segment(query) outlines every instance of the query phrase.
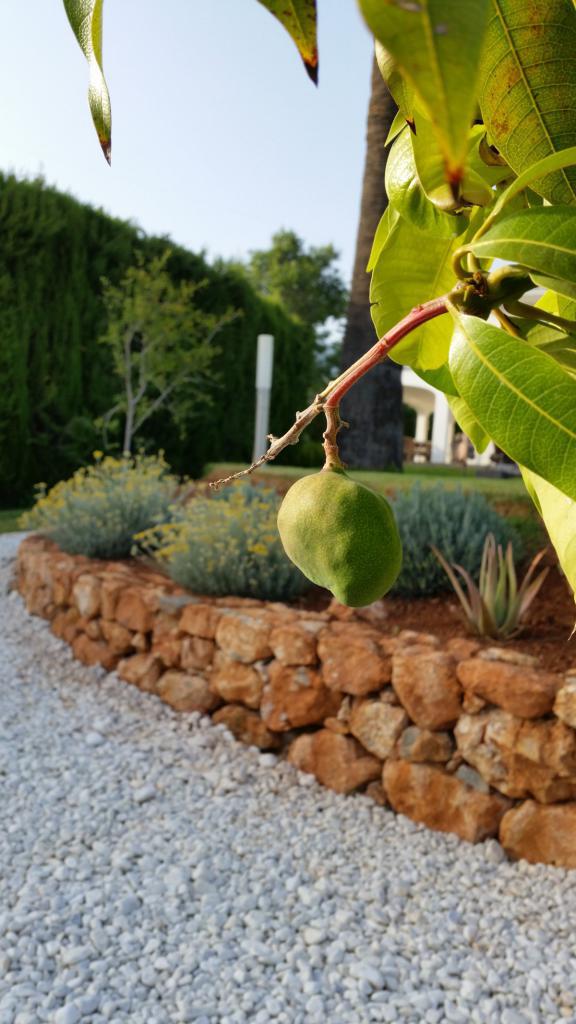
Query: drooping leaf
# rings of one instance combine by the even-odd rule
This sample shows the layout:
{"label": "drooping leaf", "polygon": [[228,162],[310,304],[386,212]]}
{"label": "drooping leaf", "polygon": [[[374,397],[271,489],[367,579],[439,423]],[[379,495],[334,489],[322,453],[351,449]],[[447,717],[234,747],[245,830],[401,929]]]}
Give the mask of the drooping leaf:
{"label": "drooping leaf", "polygon": [[498,221],[481,237],[470,242],[467,248],[480,258],[494,257],[518,263],[532,271],[539,271],[549,277],[576,282],[576,207],[564,206],[547,207],[520,210]]}
{"label": "drooping leaf", "polygon": [[540,476],[521,466],[522,476],[526,487],[543,520],[558,557],[560,564],[573,592],[576,592],[576,502]]}
{"label": "drooping leaf", "polygon": [[460,394],[483,429],[509,457],[540,475],[576,500],[576,380],[564,371],[552,357],[480,319],[453,310],[456,325],[449,358],[450,368]]}
{"label": "drooping leaf", "polygon": [[562,280],[553,278],[537,273],[531,273],[531,277],[535,284],[543,288],[552,290],[567,298],[576,299],[576,282]]}
{"label": "drooping leaf", "polygon": [[462,397],[458,396],[448,395],[447,399],[455,419],[469,439],[471,440],[477,452],[481,453],[485,451],[490,441],[489,435],[485,432],[476,419],[468,406]]}
{"label": "drooping leaf", "polygon": [[421,183],[416,167],[410,129],[406,126],[390,149],[386,165],[385,180],[386,190],[390,204],[407,220],[421,231],[443,238],[454,238],[466,231],[467,223],[466,217],[444,213],[428,200]]}
{"label": "drooping leaf", "polygon": [[483,133],[482,125],[473,126],[467,137],[467,147],[461,182],[456,193],[447,183],[445,177],[444,159],[431,122],[419,115],[416,122],[416,133],[412,135],[411,142],[416,169],[422,186],[429,200],[439,209],[444,212],[454,212],[467,205],[478,205],[485,206],[491,203],[495,197],[491,188],[492,182],[488,180],[489,174],[482,177],[473,165],[478,163],[475,150]]}
{"label": "drooping leaf", "polygon": [[258,0],[263,6],[273,14],[284,27],[296,45],[304,63],[305,68],[312,81],[317,85],[318,79],[317,18],[316,0]]}
{"label": "drooping leaf", "polygon": [[[483,54],[478,95],[483,118],[494,143],[516,173],[520,174],[539,159],[576,144],[576,109],[574,101],[576,86],[576,11],[572,0],[493,0]],[[563,169],[533,182],[533,188],[552,202],[576,204],[576,170]]]}
{"label": "drooping leaf", "polygon": [[379,69],[398,108],[398,113],[403,120],[413,127],[414,121],[414,91],[402,75],[394,61],[390,55],[378,40],[375,40],[375,56]]}
{"label": "drooping leaf", "polygon": [[491,0],[419,0],[359,0],[361,10],[371,31],[389,54],[401,75],[414,89],[435,129],[444,159],[446,179],[456,191],[460,182],[467,148],[468,129],[476,108],[476,89],[485,29]]}
{"label": "drooping leaf", "polygon": [[[395,220],[390,217],[387,236],[379,248],[378,256],[374,260],[370,295],[374,324],[380,337],[420,302],[437,297],[450,290],[454,283],[451,259],[459,240],[438,238],[421,232],[397,214]],[[441,316],[418,328],[392,350],[391,359],[409,365],[416,370],[436,369],[446,362],[452,333],[452,325],[449,317]]]}
{"label": "drooping leaf", "polygon": [[89,88],[88,93],[89,105],[93,121],[103,153],[109,164],[111,160],[111,108],[109,95],[103,72],[102,57],[102,24],[103,0],[64,0],[64,5],[67,16],[79,44],[87,60],[89,69]]}

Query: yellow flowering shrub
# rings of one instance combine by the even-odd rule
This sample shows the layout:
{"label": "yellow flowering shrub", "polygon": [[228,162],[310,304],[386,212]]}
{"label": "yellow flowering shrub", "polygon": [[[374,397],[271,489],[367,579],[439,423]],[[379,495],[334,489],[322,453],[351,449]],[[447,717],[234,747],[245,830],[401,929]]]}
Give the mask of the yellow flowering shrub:
{"label": "yellow flowering shrub", "polygon": [[303,593],[311,585],[285,555],[277,532],[276,521],[280,499],[274,489],[241,481],[211,496],[207,494],[195,497],[186,505],[172,508],[173,521],[150,529],[135,538],[139,549],[149,554],[172,579],[193,592],[206,595],[251,597],[266,600],[289,600]]}
{"label": "yellow flowering shrub", "polygon": [[166,520],[176,493],[177,481],[162,456],[105,457],[99,452],[94,452],[95,464],[77,470],[71,478],[60,482],[48,491],[43,484],[38,485],[35,506],[21,517],[20,524],[24,529],[35,530],[52,539],[66,552],[100,558],[121,558],[130,556],[134,535],[156,523]]}

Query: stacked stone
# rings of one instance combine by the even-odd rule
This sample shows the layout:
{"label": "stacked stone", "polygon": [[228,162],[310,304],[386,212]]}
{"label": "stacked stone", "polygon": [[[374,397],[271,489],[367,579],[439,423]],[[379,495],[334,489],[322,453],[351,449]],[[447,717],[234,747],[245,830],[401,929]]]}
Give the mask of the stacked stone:
{"label": "stacked stone", "polygon": [[530,657],[507,647],[487,647],[474,640],[455,639],[442,646],[434,635],[407,631],[391,636],[381,606],[355,613],[333,602],[326,612],[307,612],[284,605],[245,599],[193,597],[157,573],[136,563],[106,563],[64,554],[46,540],[30,536],[19,547],[18,584],[30,612],[49,619],[54,633],[68,642],[79,660],[116,671],[122,679],[158,696],[178,711],[203,711],[242,741],[265,750],[284,752],[291,763],[341,794],[359,790],[432,829],[453,832],[472,843],[497,835],[510,856],[576,867],[576,679],[546,672]]}

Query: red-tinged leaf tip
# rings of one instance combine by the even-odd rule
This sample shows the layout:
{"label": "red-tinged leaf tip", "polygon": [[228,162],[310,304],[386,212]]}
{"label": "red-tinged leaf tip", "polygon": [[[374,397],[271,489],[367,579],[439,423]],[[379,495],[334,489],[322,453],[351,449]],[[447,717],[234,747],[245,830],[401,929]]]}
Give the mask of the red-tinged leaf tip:
{"label": "red-tinged leaf tip", "polygon": [[109,166],[111,166],[111,141],[108,137],[108,139],[99,138],[100,145],[105,158]]}
{"label": "red-tinged leaf tip", "polygon": [[414,120],[409,118],[406,118],[406,123],[413,134],[416,135],[416,125]]}
{"label": "red-tinged leaf tip", "polygon": [[316,56],[314,60],[315,61],[311,61],[304,59],[304,65],[307,73],[312,82],[316,85],[318,85],[319,67],[318,57]]}

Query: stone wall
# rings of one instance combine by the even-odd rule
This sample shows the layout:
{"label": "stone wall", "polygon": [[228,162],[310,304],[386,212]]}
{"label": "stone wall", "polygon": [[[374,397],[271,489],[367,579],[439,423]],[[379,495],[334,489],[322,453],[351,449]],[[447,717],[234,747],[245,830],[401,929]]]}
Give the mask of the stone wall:
{"label": "stone wall", "polygon": [[18,559],[18,586],[30,613],[49,619],[52,631],[71,645],[78,660],[116,671],[123,680],[155,694],[178,711],[205,711],[243,742],[283,754],[300,770],[311,773],[323,784],[343,794],[359,790],[430,828],[454,833],[471,842],[497,836],[510,856],[576,868],[576,679],[547,673],[531,658],[507,646],[489,647],[471,639],[453,639],[441,648],[435,635],[405,631],[395,635],[388,628],[380,605],[354,612],[333,602],[326,612],[303,611],[281,604],[234,598],[194,597],[159,574],[135,562],[103,562],[64,554],[48,541],[32,535],[21,543]]}

